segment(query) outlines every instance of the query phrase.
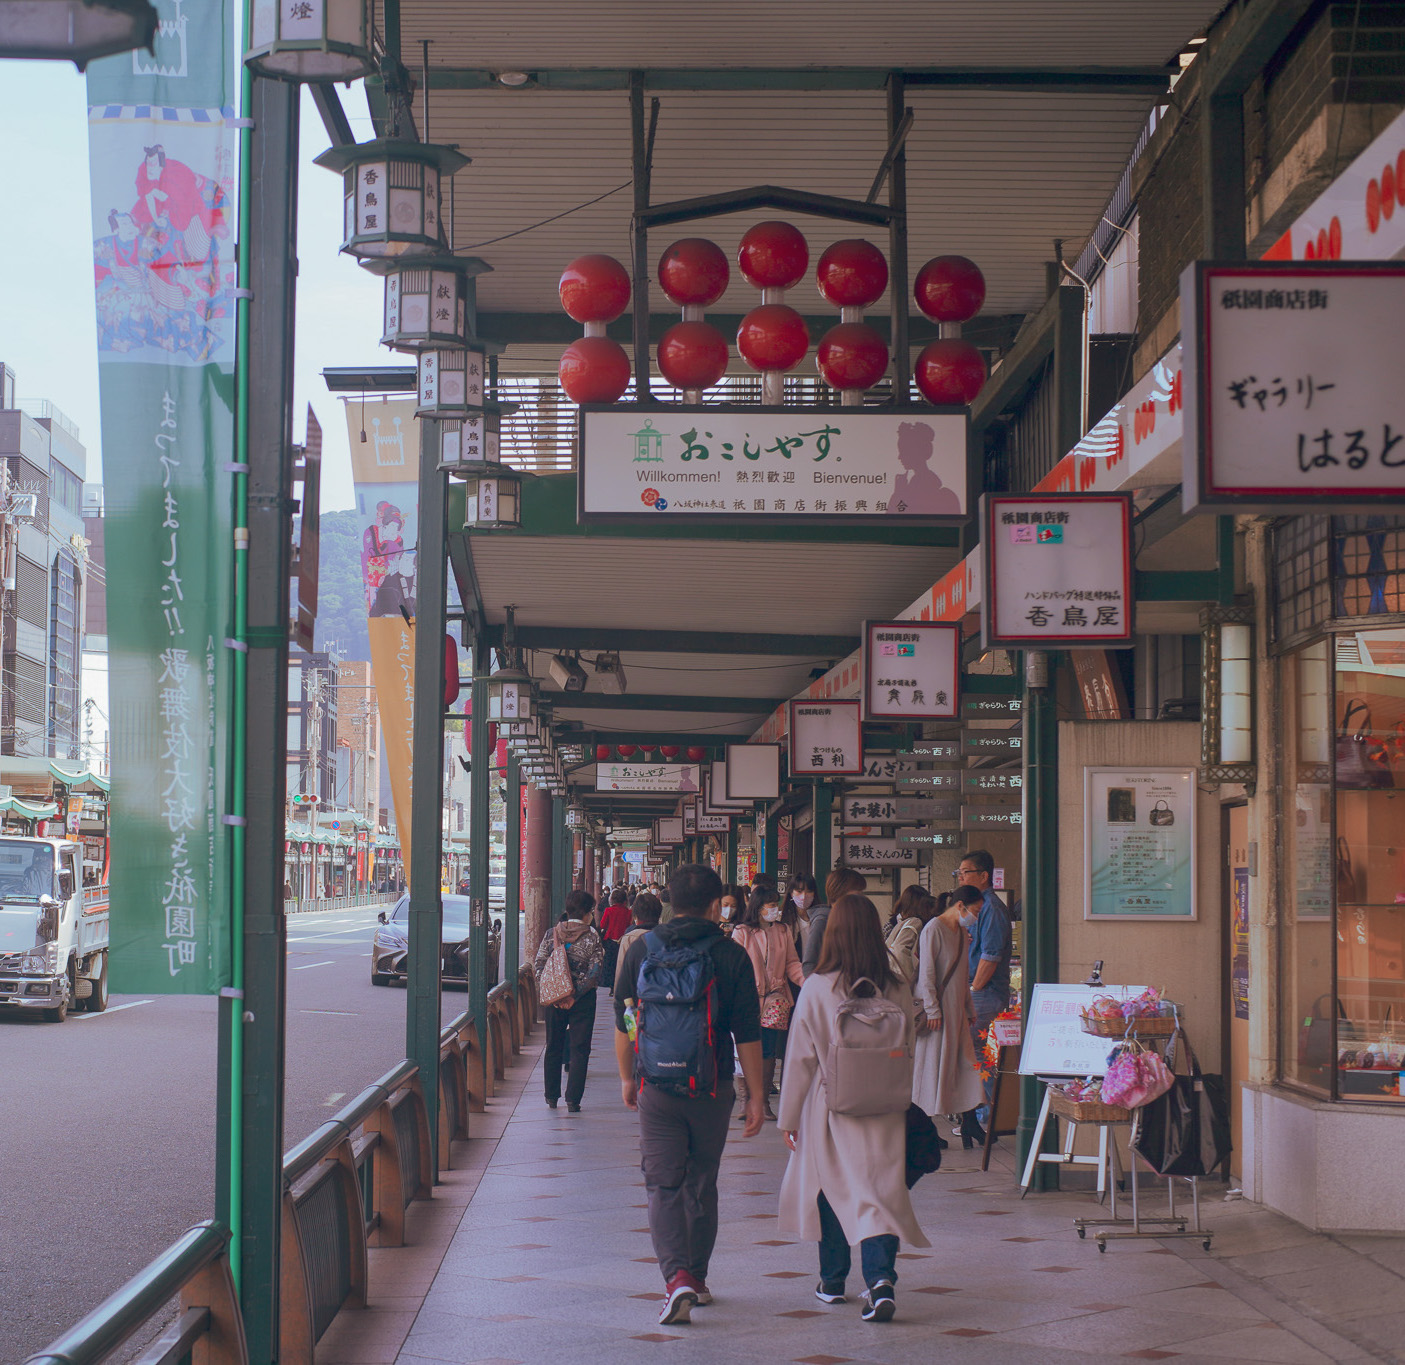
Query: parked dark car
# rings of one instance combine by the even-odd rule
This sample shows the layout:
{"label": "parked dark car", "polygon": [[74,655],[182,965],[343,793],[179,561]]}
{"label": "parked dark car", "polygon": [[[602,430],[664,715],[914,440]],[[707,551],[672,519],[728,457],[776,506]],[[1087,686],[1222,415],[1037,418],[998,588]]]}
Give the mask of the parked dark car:
{"label": "parked dark car", "polygon": [[[402,894],[389,912],[380,912],[373,936],[371,960],[371,981],[373,985],[382,986],[405,981],[407,975],[409,894]],[[441,981],[466,985],[469,956],[470,897],[446,893],[442,898],[443,914],[441,937]],[[497,984],[499,974],[500,934],[490,919],[488,942],[487,981],[489,988]]]}

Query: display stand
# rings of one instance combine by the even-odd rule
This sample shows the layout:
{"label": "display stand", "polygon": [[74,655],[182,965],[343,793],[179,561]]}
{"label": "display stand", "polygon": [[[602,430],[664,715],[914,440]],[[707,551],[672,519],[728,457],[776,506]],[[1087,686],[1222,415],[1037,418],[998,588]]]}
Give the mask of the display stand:
{"label": "display stand", "polygon": [[983,1172],[988,1170],[994,1141],[999,1137],[1017,1135],[1020,1109],[1020,1088],[1016,1057],[1018,1045],[1005,1045],[998,1048],[996,1073],[994,1079],[981,1166]]}
{"label": "display stand", "polygon": [[[1062,1077],[1041,1077],[1037,1078],[1045,1085],[1044,1094],[1026,1162],[1020,1179],[1021,1197],[1028,1193],[1036,1165],[1091,1166],[1097,1169],[1097,1192],[1100,1203],[1106,1195],[1110,1176],[1113,1183],[1121,1179],[1120,1161],[1111,1128],[1130,1124],[1132,1116],[1130,1111],[1117,1111],[1122,1117],[1111,1116],[1079,1119],[1074,1113],[1055,1111],[1052,1086]],[[1050,1117],[1063,1118],[1065,1127],[1063,1152],[1043,1152],[1041,1146]],[[1098,1128],[1098,1155],[1079,1155],[1074,1152],[1079,1125],[1094,1125]],[[1106,1110],[1114,1110],[1115,1106],[1097,1106]]]}

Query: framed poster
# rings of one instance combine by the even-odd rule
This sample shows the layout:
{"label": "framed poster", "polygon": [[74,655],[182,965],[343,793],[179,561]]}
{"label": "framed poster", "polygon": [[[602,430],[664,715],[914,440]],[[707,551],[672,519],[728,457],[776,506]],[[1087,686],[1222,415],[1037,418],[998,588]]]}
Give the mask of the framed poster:
{"label": "framed poster", "polygon": [[598,762],[596,766],[596,791],[696,792],[700,790],[700,767],[695,764],[620,762]]}
{"label": "framed poster", "polygon": [[1405,428],[1400,415],[1399,319],[1405,306],[1405,264],[1382,261],[1256,262],[1232,263],[1196,262],[1181,275],[1181,315],[1185,384],[1182,497],[1184,510],[1291,513],[1308,509],[1376,511],[1379,498],[1399,499],[1405,489]]}
{"label": "framed poster", "polygon": [[863,774],[862,725],[862,703],[857,699],[814,702],[792,700],[789,704],[789,765],[791,777],[814,776],[858,776]]}
{"label": "framed poster", "polygon": [[748,799],[732,799],[727,796],[728,786],[728,763],[724,760],[711,760],[707,781],[704,788],[707,798],[707,813],[724,814],[750,810],[753,803]]}
{"label": "framed poster", "polygon": [[955,718],[959,713],[961,629],[958,624],[917,620],[869,622],[864,623],[862,659],[863,719],[868,720],[939,720]]}
{"label": "framed poster", "polygon": [[685,840],[683,816],[664,816],[655,821],[656,838],[658,845],[669,846],[680,844]]}
{"label": "framed poster", "polygon": [[775,800],[780,796],[781,782],[781,744],[747,743],[729,743],[726,748],[726,787],[724,795],[728,801],[744,801],[749,804],[759,800]]}
{"label": "framed poster", "polygon": [[698,807],[697,798],[684,798],[682,805],[683,833],[685,837],[692,837],[698,833]]}
{"label": "framed poster", "polygon": [[709,519],[792,522],[957,524],[967,519],[967,408],[908,405],[899,412],[862,408],[812,409],[718,404],[703,408],[668,405],[646,409],[631,405],[582,405],[578,431],[578,520],[643,521]]}
{"label": "framed poster", "polygon": [[989,494],[982,497],[982,560],[986,584],[981,613],[983,647],[1086,648],[1128,647],[1132,646],[1133,576],[1131,545],[1131,494]]}
{"label": "framed poster", "polygon": [[1158,920],[1195,920],[1197,916],[1195,877],[1195,822],[1196,770],[1192,768],[1085,768],[1085,919]]}

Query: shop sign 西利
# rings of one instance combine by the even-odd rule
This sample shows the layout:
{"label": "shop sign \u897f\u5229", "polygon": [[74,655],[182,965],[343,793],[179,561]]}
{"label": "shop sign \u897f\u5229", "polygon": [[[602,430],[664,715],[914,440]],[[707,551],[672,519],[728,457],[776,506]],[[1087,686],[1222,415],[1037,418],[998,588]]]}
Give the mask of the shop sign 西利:
{"label": "shop sign \u897f\u5229", "polygon": [[913,743],[910,751],[913,757],[924,765],[934,762],[960,761],[960,745],[957,741],[937,740],[918,740]]}
{"label": "shop sign \u897f\u5229", "polygon": [[995,757],[1007,759],[1018,758],[1022,753],[1022,734],[1019,728],[1002,730],[992,729],[963,729],[961,736],[962,753],[968,757]]}
{"label": "shop sign \u897f\u5229", "polygon": [[1023,813],[1021,808],[990,804],[978,806],[963,806],[961,814],[961,828],[965,831],[984,831],[1021,828],[1023,824]]}
{"label": "shop sign \u897f\u5229", "polygon": [[1126,647],[1132,644],[1131,496],[1123,494],[989,494],[982,497],[982,543],[985,589],[981,610],[983,647],[1010,646],[1041,648]]}
{"label": "shop sign \u897f\u5229", "polygon": [[1230,264],[1196,263],[1181,276],[1186,415],[1183,449],[1183,507],[1187,510],[1290,513],[1307,509],[1374,511],[1382,499],[1398,499],[1405,490],[1405,398],[1400,381],[1399,322],[1405,303],[1405,264],[1385,262],[1263,262]]}
{"label": "shop sign \u897f\u5229", "polygon": [[965,792],[992,795],[1014,794],[1018,796],[1023,793],[1023,771],[999,771],[979,769],[962,773],[962,787]]}
{"label": "shop sign \u897f\u5229", "polygon": [[968,695],[962,698],[961,711],[963,718],[987,720],[1022,717],[1024,709],[1023,697],[1017,696]]}
{"label": "shop sign \u897f\u5229", "polygon": [[937,791],[959,791],[961,774],[959,770],[944,771],[935,769],[903,775],[896,780],[896,785],[899,791],[910,791],[931,793]]}
{"label": "shop sign \u897f\u5229", "polygon": [[771,408],[726,405],[697,408],[581,407],[578,440],[578,519],[722,519],[737,520],[954,524],[967,518],[967,409],[911,406],[902,410]]}
{"label": "shop sign \u897f\u5229", "polygon": [[879,867],[916,865],[916,847],[900,844],[896,839],[870,838],[843,839],[842,844],[844,862],[851,866],[864,866]]}
{"label": "shop sign \u897f\u5229", "polygon": [[896,841],[901,845],[916,847],[941,848],[963,847],[966,842],[961,831],[937,831],[929,829],[901,829],[896,832]]}
{"label": "shop sign \u897f\u5229", "polygon": [[694,764],[650,763],[601,763],[596,764],[596,790],[601,791],[645,791],[695,793],[700,790],[700,767]]}
{"label": "shop sign \u897f\u5229", "polygon": [[949,720],[958,715],[961,636],[960,625],[917,620],[865,622],[862,662],[864,718],[868,720]]}
{"label": "shop sign \u897f\u5229", "polygon": [[818,775],[841,776],[863,774],[862,725],[860,701],[840,699],[823,702],[790,701],[789,736],[790,747],[789,768],[792,777]]}

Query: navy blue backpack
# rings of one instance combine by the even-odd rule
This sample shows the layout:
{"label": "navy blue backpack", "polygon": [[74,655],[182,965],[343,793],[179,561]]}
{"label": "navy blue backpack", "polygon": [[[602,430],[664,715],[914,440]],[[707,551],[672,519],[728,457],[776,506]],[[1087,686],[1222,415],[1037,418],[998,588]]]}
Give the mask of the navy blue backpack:
{"label": "navy blue backpack", "polygon": [[645,953],[637,981],[636,1073],[640,1081],[686,1098],[716,1094],[717,1068],[715,1044],[716,984],[714,963],[709,949],[681,943],[668,945],[652,930],[644,937]]}

